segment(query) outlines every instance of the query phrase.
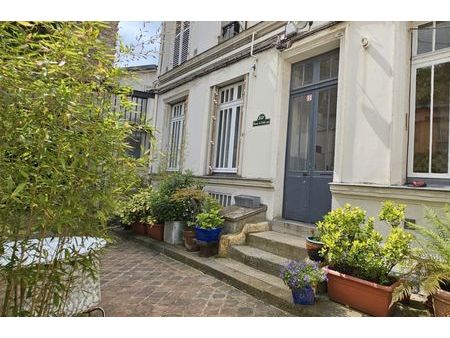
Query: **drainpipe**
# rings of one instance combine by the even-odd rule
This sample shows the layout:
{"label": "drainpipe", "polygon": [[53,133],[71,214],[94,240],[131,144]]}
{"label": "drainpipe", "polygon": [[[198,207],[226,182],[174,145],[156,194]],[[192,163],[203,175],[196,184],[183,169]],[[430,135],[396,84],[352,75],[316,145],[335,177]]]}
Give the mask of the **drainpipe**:
{"label": "drainpipe", "polygon": [[256,68],[257,58],[254,54],[254,45],[255,37],[256,33],[254,31],[252,34],[252,39],[250,51],[250,55],[254,60],[254,62],[251,68],[252,70],[253,76],[256,77]]}

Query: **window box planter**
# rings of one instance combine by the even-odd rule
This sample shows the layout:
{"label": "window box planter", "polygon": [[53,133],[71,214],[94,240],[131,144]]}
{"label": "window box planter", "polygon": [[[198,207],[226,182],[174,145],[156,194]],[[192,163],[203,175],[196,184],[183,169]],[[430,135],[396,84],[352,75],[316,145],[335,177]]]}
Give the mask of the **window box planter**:
{"label": "window box planter", "polygon": [[147,224],[140,222],[135,222],[131,224],[131,227],[134,233],[144,236],[148,235],[147,234]]}
{"label": "window box planter", "polygon": [[434,314],[437,317],[450,317],[450,292],[440,289],[438,289],[432,296],[433,300],[433,304]]}
{"label": "window box planter", "polygon": [[223,228],[223,227],[204,229],[197,226],[195,228],[196,238],[198,241],[209,242],[217,242],[219,241],[219,237]]}
{"label": "window box planter", "polygon": [[306,248],[309,259],[316,262],[323,262],[324,258],[319,252],[322,248],[324,245],[324,243],[320,241],[316,240],[314,236],[308,236],[306,239]]}
{"label": "window box planter", "polygon": [[166,221],[164,225],[164,242],[166,242],[172,244],[179,244],[183,243],[183,231],[186,225],[186,223],[182,221]]}
{"label": "window box planter", "polygon": [[328,295],[331,300],[351,307],[355,309],[374,316],[390,316],[392,309],[391,304],[393,290],[401,283],[398,281],[389,286],[385,286],[354,277],[346,274],[341,273],[330,268],[325,268],[328,279]]}
{"label": "window box planter", "polygon": [[147,225],[147,233],[148,237],[150,237],[159,241],[163,241],[164,239],[164,230],[165,226],[163,222],[162,224],[159,224]]}

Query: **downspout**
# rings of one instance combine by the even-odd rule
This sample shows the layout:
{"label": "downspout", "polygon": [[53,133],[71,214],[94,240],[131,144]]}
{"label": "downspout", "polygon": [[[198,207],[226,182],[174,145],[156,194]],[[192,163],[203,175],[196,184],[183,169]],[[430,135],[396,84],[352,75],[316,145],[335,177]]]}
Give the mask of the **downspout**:
{"label": "downspout", "polygon": [[251,68],[252,70],[253,76],[256,77],[256,70],[257,58],[254,54],[254,48],[255,36],[256,32],[253,32],[252,35],[252,39],[250,51],[250,55],[254,60],[254,62]]}

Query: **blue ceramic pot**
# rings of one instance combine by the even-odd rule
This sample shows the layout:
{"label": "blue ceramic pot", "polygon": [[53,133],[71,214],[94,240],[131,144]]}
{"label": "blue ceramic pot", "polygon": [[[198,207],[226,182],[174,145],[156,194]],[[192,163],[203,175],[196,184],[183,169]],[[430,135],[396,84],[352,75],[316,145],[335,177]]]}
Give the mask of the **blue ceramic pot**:
{"label": "blue ceramic pot", "polygon": [[291,289],[292,293],[294,304],[309,305],[311,305],[315,303],[315,294],[313,288],[309,286],[302,289]]}
{"label": "blue ceramic pot", "polygon": [[223,228],[221,226],[220,228],[204,229],[197,226],[195,228],[196,238],[197,240],[205,242],[214,242],[219,241],[219,237],[221,232]]}

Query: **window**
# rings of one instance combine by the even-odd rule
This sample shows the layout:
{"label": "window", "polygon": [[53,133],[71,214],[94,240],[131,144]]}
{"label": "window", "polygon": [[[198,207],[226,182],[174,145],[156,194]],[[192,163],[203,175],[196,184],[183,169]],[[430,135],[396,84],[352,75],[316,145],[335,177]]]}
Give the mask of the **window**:
{"label": "window", "polygon": [[410,138],[409,143],[410,147],[408,176],[414,177],[445,178],[450,178],[449,140],[450,106],[450,22],[433,22],[418,26],[413,34],[415,43],[413,48],[412,69],[412,84],[410,130]]}
{"label": "window", "polygon": [[177,21],[176,24],[175,35],[174,48],[173,63],[173,67],[177,66],[181,64],[186,61],[188,57],[189,47],[190,23],[189,21]]}
{"label": "window", "polygon": [[215,146],[213,168],[213,172],[232,173],[237,173],[238,149],[240,134],[240,124],[242,112],[243,96],[243,83],[241,82],[219,89],[217,116],[215,124],[216,126],[214,142]]}
{"label": "window", "polygon": [[[123,120],[127,121],[135,125],[140,126],[147,124],[148,120],[148,99],[155,97],[152,93],[137,91],[135,89],[129,99],[133,104],[133,106],[127,109],[122,106],[118,97],[114,95],[113,98],[114,102],[113,106],[115,110],[123,113]],[[127,141],[131,148],[128,151],[129,156],[136,158],[141,158],[150,147],[150,144],[148,134],[144,130],[137,128],[139,129],[133,131],[132,135],[129,136]]]}
{"label": "window", "polygon": [[242,31],[242,26],[241,22],[237,21],[228,21],[226,22],[222,22],[222,31],[221,35],[222,41],[229,39],[238,34]]}
{"label": "window", "polygon": [[208,192],[209,195],[217,200],[222,207],[226,207],[232,205],[233,203],[234,198],[233,197],[231,194],[222,193],[218,192]]}
{"label": "window", "polygon": [[168,164],[168,170],[179,170],[180,166],[181,150],[183,133],[184,119],[184,109],[186,103],[182,102],[171,106],[171,111],[170,128],[169,139]]}

